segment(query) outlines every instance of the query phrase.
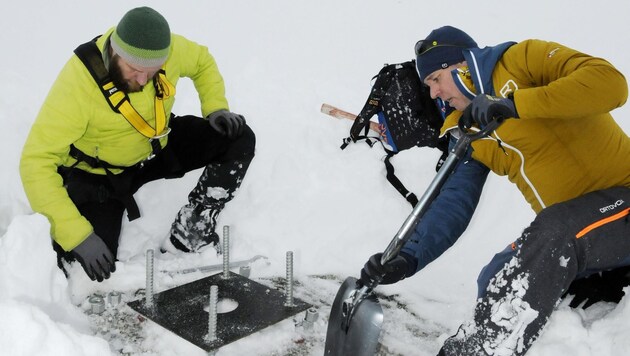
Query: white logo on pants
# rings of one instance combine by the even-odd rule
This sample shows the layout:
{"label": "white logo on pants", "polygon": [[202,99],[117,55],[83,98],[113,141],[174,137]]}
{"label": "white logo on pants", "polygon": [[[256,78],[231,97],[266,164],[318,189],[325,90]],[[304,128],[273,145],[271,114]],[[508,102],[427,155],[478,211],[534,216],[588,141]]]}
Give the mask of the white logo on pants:
{"label": "white logo on pants", "polygon": [[619,207],[624,204],[624,201],[620,199],[613,204],[606,206],[603,207],[599,209],[601,213],[605,213],[613,210]]}

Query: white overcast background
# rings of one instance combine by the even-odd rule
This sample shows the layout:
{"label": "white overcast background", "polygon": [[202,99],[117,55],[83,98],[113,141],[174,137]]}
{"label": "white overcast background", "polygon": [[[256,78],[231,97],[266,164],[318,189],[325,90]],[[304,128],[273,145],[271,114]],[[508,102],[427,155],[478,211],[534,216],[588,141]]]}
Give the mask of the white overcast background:
{"label": "white overcast background", "polygon": [[[340,151],[341,139],[348,134],[351,122],[334,119],[318,112],[324,102],[358,114],[368,95],[371,79],[384,64],[412,60],[414,44],[433,29],[448,24],[466,30],[481,46],[534,38],[556,41],[610,61],[626,75],[630,74],[630,34],[627,27],[629,1],[521,1],[447,2],[363,0],[176,1],[150,1],[169,21],[172,31],[208,46],[223,73],[231,110],[243,114],[258,136],[257,153],[239,193],[222,214],[218,224],[231,226],[231,256],[234,260],[266,255],[270,264],[254,263],[251,278],[270,285],[270,279],[285,276],[285,252],[294,251],[295,279],[304,285],[295,295],[318,305],[320,319],[305,337],[290,319],[220,349],[218,355],[282,355],[296,349],[305,354],[322,355],[329,309],[341,279],[357,274],[371,254],[384,250],[411,209],[385,179],[382,148],[359,144]],[[0,24],[0,79],[0,307],[0,353],[8,355],[115,355],[117,350],[95,332],[83,310],[89,295],[117,290],[130,294],[145,284],[145,250],[158,247],[201,171],[195,171],[178,180],[152,182],[136,193],[143,217],[131,223],[124,219],[117,271],[106,283],[90,282],[79,268],[72,269],[69,281],[57,268],[46,219],[30,210],[17,172],[21,148],[47,92],[75,47],[114,26],[126,11],[144,2],[42,1],[4,1]],[[534,216],[517,190],[505,178],[491,175],[471,226],[452,249],[422,272],[396,285],[377,287],[380,294],[393,295],[404,308],[385,308],[382,342],[392,355],[435,355],[444,339],[455,332],[462,321],[471,317],[475,299],[477,274],[496,252],[518,237]],[[630,353],[630,303],[626,297],[619,305],[600,303],[586,310],[572,310],[562,303],[528,355],[541,356],[572,355],[615,356]],[[202,350],[148,321],[143,329],[143,339],[135,345],[124,345],[126,353],[147,355],[204,355]],[[418,148],[403,152],[393,160],[400,178],[419,195],[435,175],[436,150]],[[222,262],[211,250],[197,255],[157,255],[158,268],[175,269]],[[189,80],[179,82],[175,114],[200,114],[198,99]],[[207,275],[199,274],[170,277],[163,275],[155,282],[158,292]],[[614,115],[626,132],[630,132],[630,110],[628,106],[615,110]],[[336,275],[334,280],[321,280],[320,275]],[[298,345],[303,336],[309,345]]]}

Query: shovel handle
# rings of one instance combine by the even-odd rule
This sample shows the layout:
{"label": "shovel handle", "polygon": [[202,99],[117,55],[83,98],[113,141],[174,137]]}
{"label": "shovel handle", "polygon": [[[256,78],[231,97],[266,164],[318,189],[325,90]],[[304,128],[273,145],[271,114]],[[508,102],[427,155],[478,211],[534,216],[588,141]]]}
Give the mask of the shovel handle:
{"label": "shovel handle", "polygon": [[[468,132],[468,128],[464,127],[464,120],[460,119],[458,123],[459,130],[463,133],[449,153],[447,158],[425,192],[421,197],[411,213],[406,219],[399,230],[383,253],[381,260],[382,266],[396,257],[404,245],[410,237],[413,230],[437,195],[458,162],[465,154],[471,143],[488,135],[493,131],[504,121],[502,117],[494,119],[483,128],[477,132]],[[379,281],[374,281],[372,289],[381,282]]]}
{"label": "shovel handle", "polygon": [[354,315],[356,308],[363,300],[369,296],[372,291],[374,287],[371,286],[364,285],[352,292],[347,299],[343,301],[342,308],[342,329],[347,332],[351,320]]}

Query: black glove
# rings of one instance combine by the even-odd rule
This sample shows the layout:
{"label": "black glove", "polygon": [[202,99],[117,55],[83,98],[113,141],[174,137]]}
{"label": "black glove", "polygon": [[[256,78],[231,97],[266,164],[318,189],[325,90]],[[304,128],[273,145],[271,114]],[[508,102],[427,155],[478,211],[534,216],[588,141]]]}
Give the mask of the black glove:
{"label": "black glove", "polygon": [[413,275],[412,265],[414,270],[416,265],[412,263],[413,259],[409,254],[401,253],[395,257],[384,265],[381,265],[381,261],[382,253],[377,253],[368,260],[361,271],[361,275],[360,280],[363,285],[370,285],[375,280],[382,277],[380,284],[393,284],[403,279],[409,275]]}
{"label": "black glove", "polygon": [[87,275],[92,280],[96,280],[99,282],[109,278],[111,273],[115,272],[115,257],[100,237],[94,233],[91,233],[86,239],[71,251],[75,258],[79,261]]}
{"label": "black glove", "polygon": [[245,118],[241,115],[222,109],[217,111],[210,114],[207,118],[212,128],[221,134],[231,139],[234,139],[242,134],[245,126]]}
{"label": "black glove", "polygon": [[511,118],[518,118],[518,116],[512,96],[505,98],[494,97],[486,94],[482,94],[475,97],[470,104],[472,117],[480,127],[485,127],[490,122],[495,119],[500,120]]}

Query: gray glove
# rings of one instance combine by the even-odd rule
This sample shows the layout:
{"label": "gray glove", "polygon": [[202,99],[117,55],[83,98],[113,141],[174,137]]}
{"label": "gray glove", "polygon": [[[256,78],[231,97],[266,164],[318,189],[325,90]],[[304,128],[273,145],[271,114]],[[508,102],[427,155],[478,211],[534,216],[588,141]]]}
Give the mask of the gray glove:
{"label": "gray glove", "polygon": [[245,118],[241,115],[222,109],[217,111],[210,114],[207,118],[212,128],[221,134],[231,139],[234,139],[242,134],[245,126]]}
{"label": "gray glove", "polygon": [[115,272],[115,257],[100,237],[93,232],[81,243],[71,251],[75,258],[79,261],[87,275],[92,280],[96,280],[99,282],[109,278],[111,273]]}

